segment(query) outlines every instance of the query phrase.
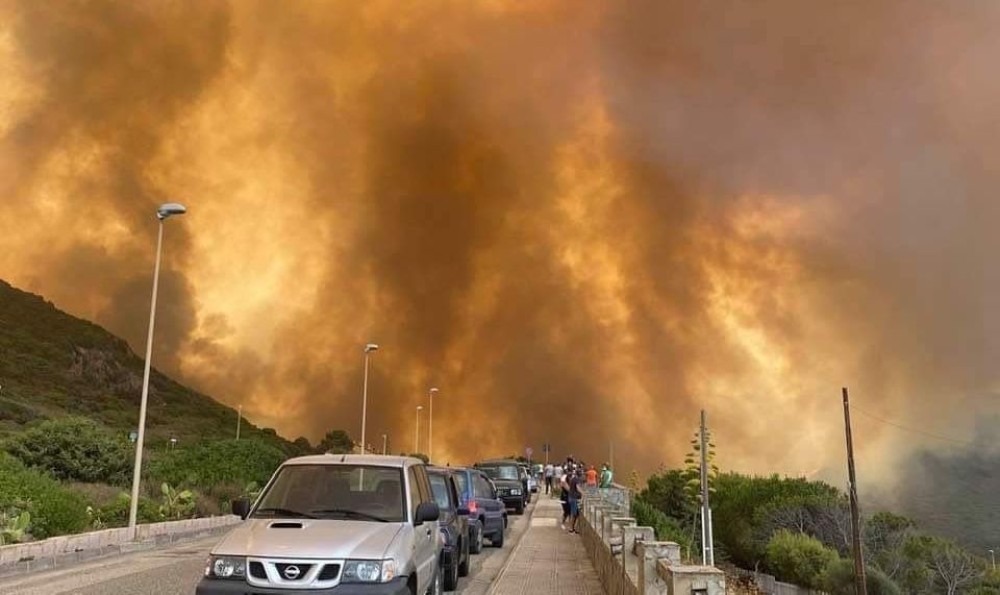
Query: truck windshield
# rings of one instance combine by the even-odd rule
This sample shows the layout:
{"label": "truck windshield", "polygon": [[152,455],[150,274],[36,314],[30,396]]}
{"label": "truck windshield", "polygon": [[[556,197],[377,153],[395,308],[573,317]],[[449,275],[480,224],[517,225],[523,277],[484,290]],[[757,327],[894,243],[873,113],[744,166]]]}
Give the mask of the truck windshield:
{"label": "truck windshield", "polygon": [[520,480],[518,469],[518,467],[513,465],[509,465],[505,466],[484,466],[480,467],[491,479]]}
{"label": "truck windshield", "polygon": [[274,481],[262,496],[250,517],[257,518],[331,518],[349,520],[377,522],[405,522],[405,514],[402,472],[399,468],[340,464],[336,465],[288,465],[282,468]]}

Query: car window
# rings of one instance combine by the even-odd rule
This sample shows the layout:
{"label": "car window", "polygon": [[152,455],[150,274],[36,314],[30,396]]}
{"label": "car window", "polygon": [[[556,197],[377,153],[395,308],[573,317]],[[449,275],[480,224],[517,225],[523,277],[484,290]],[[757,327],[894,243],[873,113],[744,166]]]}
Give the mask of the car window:
{"label": "car window", "polygon": [[493,488],[487,479],[482,475],[477,474],[475,477],[475,483],[476,497],[478,498],[495,499],[495,494]]}
{"label": "car window", "polygon": [[338,464],[334,465],[288,465],[283,467],[261,498],[252,515],[257,518],[334,518],[351,520],[400,522],[404,520],[404,501],[401,472],[399,468]]}
{"label": "car window", "polygon": [[411,514],[411,517],[415,519],[417,508],[424,499],[419,481],[417,477],[416,466],[412,466],[408,469],[409,487],[409,502]]}
{"label": "car window", "polygon": [[455,507],[452,501],[453,494],[450,494],[451,490],[446,476],[442,474],[434,473],[429,475],[429,482],[431,486],[434,498],[440,509],[451,509]]}
{"label": "car window", "polygon": [[521,480],[518,467],[514,465],[484,465],[479,467],[486,475],[493,479],[516,480]]}
{"label": "car window", "polygon": [[459,493],[463,498],[469,493],[468,486],[468,480],[466,472],[457,472],[452,474]]}
{"label": "car window", "polygon": [[414,467],[419,485],[421,497],[421,502],[429,502],[434,501],[434,499],[425,466],[421,465],[414,466]]}

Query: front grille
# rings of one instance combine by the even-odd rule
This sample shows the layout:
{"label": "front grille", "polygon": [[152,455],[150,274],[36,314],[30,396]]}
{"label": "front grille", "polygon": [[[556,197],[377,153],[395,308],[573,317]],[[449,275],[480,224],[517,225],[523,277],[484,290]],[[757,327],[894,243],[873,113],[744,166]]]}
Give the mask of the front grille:
{"label": "front grille", "polygon": [[[276,563],[275,566],[282,579],[290,581],[298,580],[302,580],[312,567],[311,564]],[[288,571],[290,567],[295,567],[298,571],[296,574],[294,571],[290,577]]]}
{"label": "front grille", "polygon": [[264,580],[268,579],[267,578],[266,572],[262,563],[258,562],[250,562],[249,569],[250,575],[254,578]]}
{"label": "front grille", "polygon": [[340,570],[340,564],[326,564],[318,576],[317,580],[324,581],[329,581],[334,580],[338,577]]}

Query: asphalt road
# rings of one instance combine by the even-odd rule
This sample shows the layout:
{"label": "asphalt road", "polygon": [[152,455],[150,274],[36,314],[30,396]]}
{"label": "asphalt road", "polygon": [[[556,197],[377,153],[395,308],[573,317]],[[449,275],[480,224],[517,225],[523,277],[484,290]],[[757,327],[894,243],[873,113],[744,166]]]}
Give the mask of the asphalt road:
{"label": "asphalt road", "polygon": [[[38,573],[0,579],[0,595],[191,595],[203,573],[206,558],[211,548],[221,538],[211,537],[178,544],[168,548],[139,552],[107,558]],[[460,579],[458,593],[465,595],[484,595],[507,560],[510,553],[528,527],[530,516],[534,509],[534,501],[523,516],[510,515],[510,521],[504,547],[500,550],[484,544],[483,553],[473,556],[469,576]]]}

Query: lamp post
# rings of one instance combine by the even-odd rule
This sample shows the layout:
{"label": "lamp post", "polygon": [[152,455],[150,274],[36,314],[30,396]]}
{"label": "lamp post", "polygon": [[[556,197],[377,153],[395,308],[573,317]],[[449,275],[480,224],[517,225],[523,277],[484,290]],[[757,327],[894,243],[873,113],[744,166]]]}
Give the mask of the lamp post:
{"label": "lamp post", "polygon": [[990,553],[991,558],[991,562],[993,571],[996,571],[997,566],[996,568],[995,552],[992,548],[987,551]]}
{"label": "lamp post", "polygon": [[423,408],[421,405],[418,405],[416,409],[415,439],[414,446],[414,454],[419,453],[419,437],[420,417],[420,413]]}
{"label": "lamp post", "polygon": [[439,388],[430,388],[429,393],[429,437],[428,456],[429,460],[433,461],[433,406],[434,396],[439,392]]}
{"label": "lamp post", "polygon": [[365,358],[364,371],[363,394],[362,428],[361,431],[361,454],[365,454],[366,446],[366,418],[367,402],[368,382],[369,362],[370,354],[378,350],[379,346],[373,343],[367,343],[364,349]]}
{"label": "lamp post", "polygon": [[164,225],[164,221],[171,216],[186,214],[186,209],[183,205],[176,203],[167,203],[160,206],[157,210],[157,217],[159,223],[150,314],[146,350],[138,427],[137,434],[128,526],[128,536],[134,540],[136,536],[136,522],[140,483],[148,393],[151,366],[152,348],[161,253]]}
{"label": "lamp post", "polygon": [[242,403],[238,407],[238,419],[236,431],[236,440],[238,441],[240,438],[240,434],[242,414]]}
{"label": "lamp post", "polygon": [[383,434],[382,436],[383,442],[382,454],[385,455],[387,454],[387,434]]}

